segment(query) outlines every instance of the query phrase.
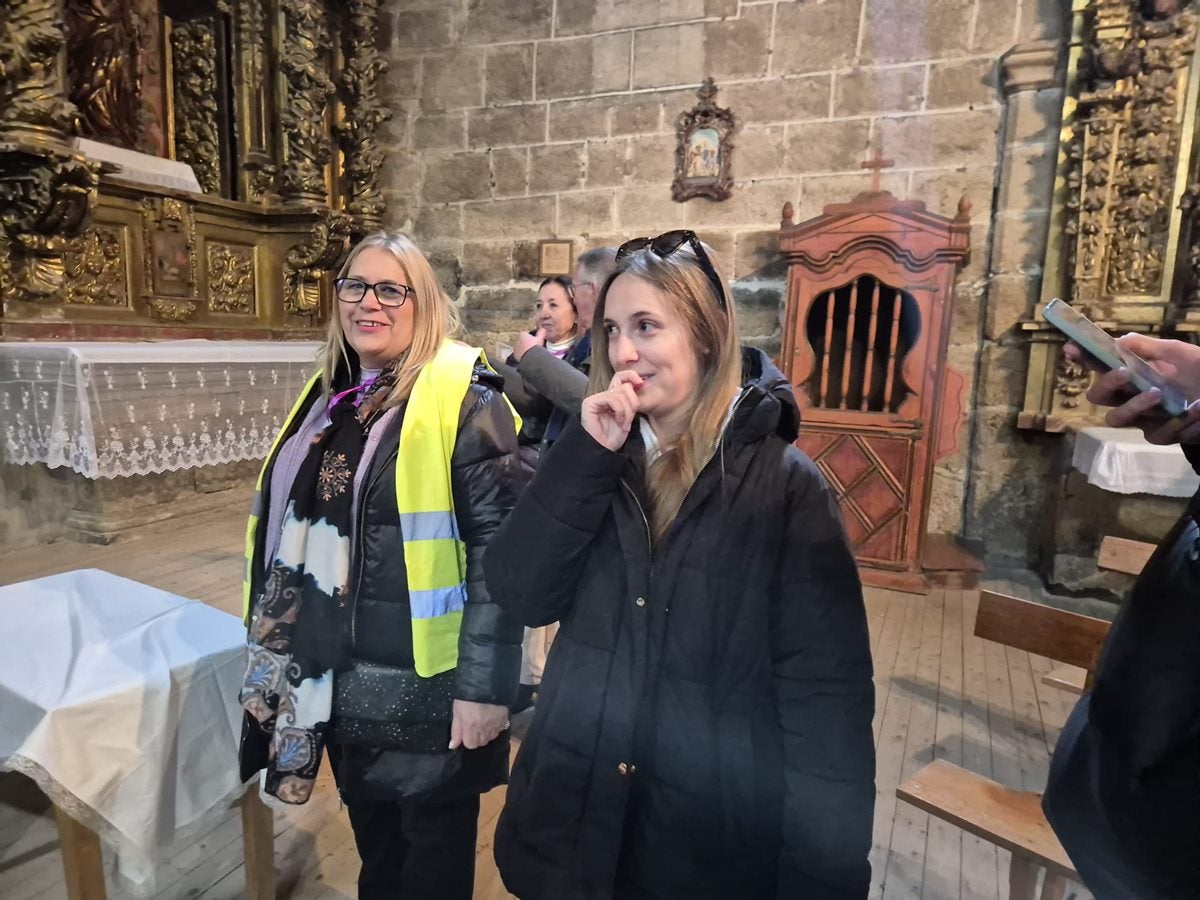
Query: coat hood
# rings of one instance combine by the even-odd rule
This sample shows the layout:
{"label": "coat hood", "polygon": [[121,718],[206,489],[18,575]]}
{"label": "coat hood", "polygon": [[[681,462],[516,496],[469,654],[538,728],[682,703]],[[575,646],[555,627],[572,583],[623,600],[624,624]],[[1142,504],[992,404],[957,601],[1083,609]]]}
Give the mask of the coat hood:
{"label": "coat hood", "polygon": [[764,352],[756,348],[743,347],[743,393],[738,403],[729,427],[729,436],[741,442],[754,441],[775,433],[790,444],[798,438],[801,418],[800,409],[791,384]]}

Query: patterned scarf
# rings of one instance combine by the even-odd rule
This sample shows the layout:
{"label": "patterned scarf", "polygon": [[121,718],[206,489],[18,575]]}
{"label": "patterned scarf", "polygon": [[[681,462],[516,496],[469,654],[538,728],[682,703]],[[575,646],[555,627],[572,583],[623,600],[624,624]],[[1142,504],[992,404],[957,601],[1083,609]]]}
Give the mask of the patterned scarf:
{"label": "patterned scarf", "polygon": [[270,565],[262,592],[253,599],[249,637],[249,661],[239,701],[270,736],[269,760],[264,790],[287,803],[306,803],[313,789],[331,717],[334,672],[349,664],[353,616],[349,582],[354,478],[363,455],[367,433],[395,383],[397,365],[391,365],[372,383],[337,393],[330,399],[330,425],[315,437],[290,489],[277,555]]}

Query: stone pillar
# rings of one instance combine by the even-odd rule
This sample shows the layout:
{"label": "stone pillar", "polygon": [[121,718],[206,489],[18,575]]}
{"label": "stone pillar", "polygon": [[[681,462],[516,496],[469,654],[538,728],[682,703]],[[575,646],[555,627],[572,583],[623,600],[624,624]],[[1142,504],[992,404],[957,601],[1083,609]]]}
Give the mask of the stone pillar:
{"label": "stone pillar", "polygon": [[973,472],[968,490],[966,537],[982,544],[988,556],[1027,565],[1037,552],[1038,536],[1029,524],[1040,521],[1057,442],[1018,433],[1016,419],[1022,403],[1021,382],[1027,345],[1019,333],[1019,322],[1030,317],[1040,297],[1044,251],[1053,211],[1053,193],[1063,95],[1061,45],[1050,40],[1016,45],[1001,58],[1001,80],[1005,105],[998,187],[988,270],[989,284],[981,341],[972,442]]}

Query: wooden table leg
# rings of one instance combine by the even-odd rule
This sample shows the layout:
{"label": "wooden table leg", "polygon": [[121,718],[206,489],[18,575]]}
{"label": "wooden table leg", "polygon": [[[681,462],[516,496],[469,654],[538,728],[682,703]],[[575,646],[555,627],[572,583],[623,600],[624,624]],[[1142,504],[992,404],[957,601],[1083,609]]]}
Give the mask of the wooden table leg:
{"label": "wooden table leg", "polygon": [[263,803],[259,794],[259,788],[256,783],[248,789],[240,801],[243,831],[246,900],[275,900],[274,844],[273,839],[273,817],[271,809]]}
{"label": "wooden table leg", "polygon": [[1013,854],[1010,865],[1010,900],[1035,900],[1039,867],[1037,863],[1029,857]]}
{"label": "wooden table leg", "polygon": [[1068,880],[1062,875],[1047,870],[1040,895],[1040,900],[1061,900],[1065,897],[1068,884]]}
{"label": "wooden table leg", "polygon": [[96,832],[70,817],[55,805],[55,814],[68,896],[69,900],[107,900],[101,846]]}

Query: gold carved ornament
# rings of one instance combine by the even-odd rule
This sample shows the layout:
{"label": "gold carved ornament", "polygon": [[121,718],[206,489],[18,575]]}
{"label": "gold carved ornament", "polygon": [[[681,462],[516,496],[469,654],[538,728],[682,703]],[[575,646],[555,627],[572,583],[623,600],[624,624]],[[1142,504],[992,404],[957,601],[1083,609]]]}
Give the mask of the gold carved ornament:
{"label": "gold carved ornament", "polygon": [[314,316],[320,313],[321,285],[346,252],[353,229],[353,219],[346,213],[326,211],[313,229],[311,239],[290,249],[285,261],[285,312],[289,315]]}
{"label": "gold carved ornament", "polygon": [[1197,18],[1194,8],[1181,9],[1166,19],[1142,19],[1135,0],[1099,0],[1090,5],[1075,118],[1065,150],[1068,166],[1065,178],[1069,193],[1065,205],[1066,256],[1072,276],[1072,301],[1078,304],[1111,303],[1124,296],[1156,294],[1163,290],[1168,260],[1172,213],[1177,185],[1187,74],[1195,42]]}
{"label": "gold carved ornament", "polygon": [[252,314],[255,310],[255,284],[254,247],[229,245],[211,241],[206,246],[209,302],[209,309],[213,311],[242,314]]}
{"label": "gold carved ornament", "polygon": [[65,302],[80,305],[105,306],[125,306],[127,302],[126,268],[121,233],[115,227],[95,226],[79,239],[79,249],[65,253],[66,294]]}
{"label": "gold carved ornament", "polygon": [[195,316],[196,308],[195,304],[189,302],[155,297],[148,300],[147,305],[155,317],[162,320],[185,323]]}

